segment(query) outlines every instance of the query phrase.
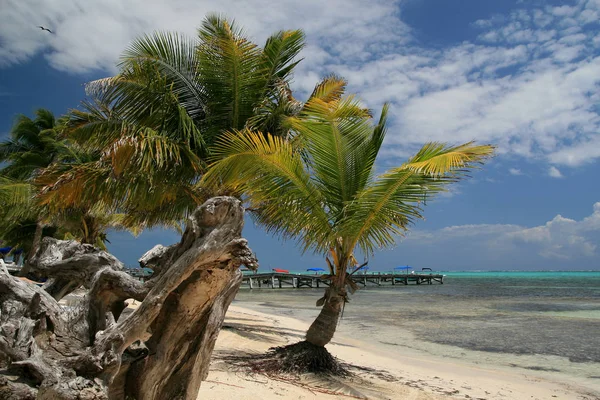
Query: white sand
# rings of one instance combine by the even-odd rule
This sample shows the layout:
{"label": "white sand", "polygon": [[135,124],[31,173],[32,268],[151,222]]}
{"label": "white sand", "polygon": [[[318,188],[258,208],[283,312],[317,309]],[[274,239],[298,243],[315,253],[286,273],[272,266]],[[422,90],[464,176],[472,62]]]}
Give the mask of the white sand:
{"label": "white sand", "polygon": [[[332,344],[327,346],[330,352],[345,362],[386,372],[383,374],[365,373],[358,377],[328,381],[318,377],[307,377],[297,384],[269,378],[261,374],[252,374],[221,360],[224,355],[232,353],[264,353],[269,347],[299,342],[307,328],[307,324],[291,318],[266,314],[236,306],[231,306],[217,342],[208,379],[202,385],[198,399],[268,399],[340,399],[357,398],[417,400],[462,399],[544,400],[561,399],[600,400],[600,388],[586,386],[575,380],[562,377],[557,381],[555,375],[535,371],[523,373],[522,370],[482,366],[459,361],[442,359],[410,349],[399,348],[397,352],[392,353],[387,349],[355,339],[337,336]],[[336,395],[321,392],[325,391],[340,393]]]}

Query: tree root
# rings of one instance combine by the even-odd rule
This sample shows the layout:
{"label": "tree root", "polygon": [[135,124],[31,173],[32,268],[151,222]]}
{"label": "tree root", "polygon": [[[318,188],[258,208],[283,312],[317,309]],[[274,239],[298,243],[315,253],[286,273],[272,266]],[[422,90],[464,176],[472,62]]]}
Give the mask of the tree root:
{"label": "tree root", "polygon": [[305,341],[285,346],[271,348],[266,354],[240,360],[244,366],[248,367],[254,372],[267,374],[288,373],[300,374],[309,373],[314,373],[335,376],[350,376],[351,374],[346,366],[328,352],[326,348],[322,346],[317,346]]}

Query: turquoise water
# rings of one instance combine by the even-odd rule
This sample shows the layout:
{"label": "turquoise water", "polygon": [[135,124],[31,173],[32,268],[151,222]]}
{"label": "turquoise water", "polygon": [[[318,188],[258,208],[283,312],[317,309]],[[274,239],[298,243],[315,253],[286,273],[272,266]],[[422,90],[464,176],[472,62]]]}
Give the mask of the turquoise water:
{"label": "turquoise water", "polygon": [[[346,307],[338,332],[389,347],[390,352],[407,346],[441,356],[466,359],[476,362],[483,359],[490,363],[504,366],[572,375],[600,383],[600,271],[562,272],[445,272],[444,284],[373,287],[362,289],[355,293]],[[323,289],[248,290],[243,288],[235,299],[237,303],[271,313],[287,315],[310,322],[319,312],[314,302],[322,295]]]}
{"label": "turquoise water", "polygon": [[565,278],[569,279],[588,278],[600,278],[600,271],[443,271],[438,273],[455,278],[505,278],[528,279],[556,279]]}

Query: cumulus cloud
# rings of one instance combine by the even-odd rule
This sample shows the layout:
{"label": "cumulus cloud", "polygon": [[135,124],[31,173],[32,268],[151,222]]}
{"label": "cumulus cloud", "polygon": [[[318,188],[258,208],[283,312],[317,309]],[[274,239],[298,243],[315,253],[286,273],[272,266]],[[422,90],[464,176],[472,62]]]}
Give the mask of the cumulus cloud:
{"label": "cumulus cloud", "polygon": [[548,175],[551,177],[556,178],[563,178],[563,176],[559,169],[553,166],[551,166],[548,171]]}
{"label": "cumulus cloud", "polygon": [[542,258],[564,260],[597,258],[597,240],[600,235],[600,201],[593,205],[593,213],[579,221],[558,215],[541,226],[529,227],[507,224],[483,224],[452,226],[433,231],[413,231],[404,239],[412,245],[423,245],[447,243],[454,246],[461,242],[463,247],[476,248],[480,252],[486,254],[494,253],[501,254],[508,259],[518,253],[520,249],[528,253],[536,253]]}
{"label": "cumulus cloud", "polygon": [[[90,0],[83,2],[72,0],[6,0],[0,15],[0,66],[15,65],[41,53],[57,69],[74,73],[94,71],[113,72],[120,53],[135,36],[155,30],[176,30],[192,36],[204,15],[209,12],[221,12],[235,18],[259,44],[271,33],[280,29],[302,28],[307,34],[307,47],[294,84],[301,95],[309,92],[318,79],[334,71],[350,80],[350,90],[360,93],[368,106],[377,109],[386,101],[392,103],[391,124],[384,153],[387,158],[405,157],[426,141],[467,141],[472,139],[497,144],[500,152],[545,162],[561,168],[581,165],[600,158],[600,124],[599,103],[600,68],[599,1],[573,0],[558,8],[541,2],[522,3],[511,13],[473,22],[474,39],[443,48],[429,46],[413,39],[411,27],[402,19],[402,2],[382,0],[283,1],[247,0],[227,2],[188,0],[164,0],[148,1]],[[54,36],[40,30],[37,25],[47,26],[55,31]]]}
{"label": "cumulus cloud", "polygon": [[520,169],[514,168],[510,168],[509,171],[510,174],[513,175],[518,176],[523,175],[522,171]]}
{"label": "cumulus cloud", "polygon": [[[288,0],[273,2],[262,0],[245,0],[226,2],[211,0],[158,0],[154,1],[134,0],[124,2],[117,0],[91,0],[84,2],[73,0],[50,0],[42,2],[31,0],[8,0],[3,6],[3,11],[0,15],[0,62],[6,65],[22,62],[42,51],[51,65],[58,69],[74,73],[96,70],[113,71],[119,55],[128,43],[139,35],[157,30],[173,30],[192,36],[207,13],[221,13],[239,22],[251,37],[261,43],[276,30],[303,28],[308,35],[309,46],[304,55],[309,61],[334,62],[342,58],[356,62],[369,58],[377,52],[390,51],[404,42],[408,29],[396,16],[397,2],[378,0],[369,2],[333,0],[325,3],[315,0],[299,2]],[[39,29],[38,24],[49,27],[56,33],[52,35]]]}

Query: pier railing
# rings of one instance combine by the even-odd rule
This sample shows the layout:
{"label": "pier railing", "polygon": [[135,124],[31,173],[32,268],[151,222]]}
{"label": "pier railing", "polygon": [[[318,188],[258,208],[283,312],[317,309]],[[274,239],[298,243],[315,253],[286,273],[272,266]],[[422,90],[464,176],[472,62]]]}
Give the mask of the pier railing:
{"label": "pier railing", "polygon": [[[274,289],[277,288],[310,288],[329,287],[331,278],[325,275],[303,274],[280,273],[276,272],[269,272],[267,273],[246,274],[243,276],[242,287],[249,287],[250,289],[266,287]],[[364,287],[369,286],[377,287],[382,286],[407,285],[410,283],[419,285],[422,284],[432,284],[436,283],[443,284],[444,275],[431,273],[425,274],[370,273],[368,274],[355,274],[351,276],[355,283]]]}
{"label": "pier railing", "polygon": [[[265,273],[258,273],[244,274],[242,282],[242,287],[247,287],[251,289],[264,287],[271,288],[312,288],[329,287],[331,278],[326,275],[310,274],[301,274],[274,272],[267,272]],[[370,286],[376,287],[415,284],[419,285],[424,284],[432,284],[436,283],[443,284],[444,275],[432,273],[367,273],[365,274],[354,274],[351,279],[358,285],[365,287]],[[126,269],[125,272],[142,281],[149,278],[149,274],[140,268],[135,269]],[[20,270],[20,266],[4,262],[0,267],[11,274],[16,275]]]}

